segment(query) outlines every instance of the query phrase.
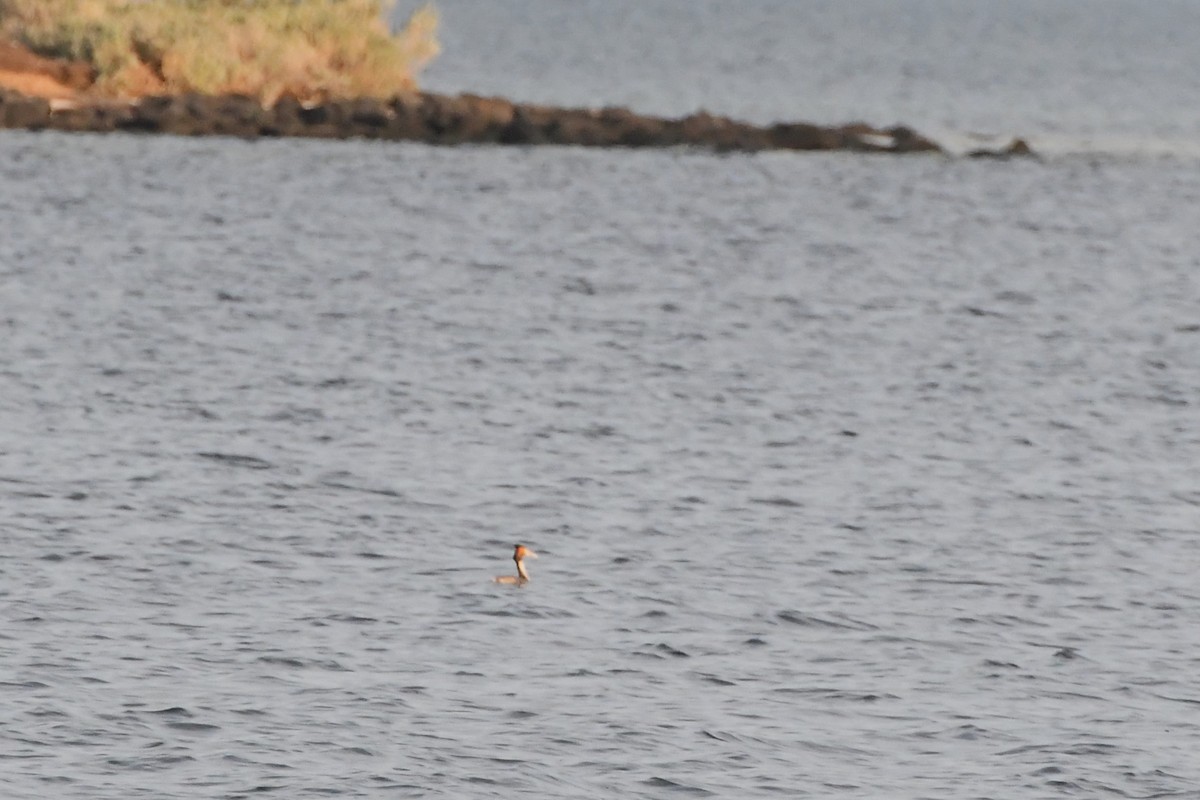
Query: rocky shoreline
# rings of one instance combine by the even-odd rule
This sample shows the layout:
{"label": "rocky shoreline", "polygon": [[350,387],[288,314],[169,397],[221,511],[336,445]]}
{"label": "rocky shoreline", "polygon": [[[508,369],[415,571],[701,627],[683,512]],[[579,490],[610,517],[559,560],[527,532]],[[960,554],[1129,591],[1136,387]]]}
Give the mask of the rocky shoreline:
{"label": "rocky shoreline", "polygon": [[[269,106],[248,96],[195,94],[151,96],[119,101],[93,93],[96,71],[86,63],[44,58],[15,42],[0,38],[0,129],[153,133],[195,136],[353,138],[424,142],[429,144],[564,145],[595,147],[691,147],[723,152],[750,152],[766,150],[847,151],[874,153],[944,153],[941,145],[905,126],[879,128],[865,124],[822,126],[800,122],[759,126],[704,112],[674,119],[639,114],[624,108],[581,109],[517,103],[501,98],[409,92],[388,100],[361,98],[307,104],[288,96]],[[971,156],[1002,157],[1033,155],[1023,141],[1015,140],[1006,148],[975,151]]]}
{"label": "rocky shoreline", "polygon": [[[884,129],[862,124],[828,127],[805,123],[781,123],[762,127],[702,112],[675,119],[641,115],[624,108],[574,109],[516,103],[500,98],[413,93],[385,101],[367,98],[338,100],[307,105],[286,97],[269,108],[248,97],[236,95],[204,95],[152,96],[126,102],[87,98],[50,100],[0,89],[0,128],[55,131],[160,133],[193,136],[353,138],[424,142],[432,144],[565,145],[596,147],[697,147],[721,152],[777,150],[877,152],[881,153],[943,153],[938,144],[903,125]],[[1023,142],[1017,140],[1006,149],[972,154],[991,156],[1030,154]]]}

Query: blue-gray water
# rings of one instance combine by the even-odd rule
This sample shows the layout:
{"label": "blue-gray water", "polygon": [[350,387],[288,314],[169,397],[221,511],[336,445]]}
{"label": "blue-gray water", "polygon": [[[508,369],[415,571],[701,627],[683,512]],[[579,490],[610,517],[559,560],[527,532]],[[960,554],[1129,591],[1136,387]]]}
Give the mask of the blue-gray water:
{"label": "blue-gray water", "polygon": [[[1197,656],[1200,405],[1200,164],[1185,153],[1056,155],[1042,162],[999,163],[926,157],[460,148],[345,142],[196,140],[3,132],[0,145],[0,792],[6,798],[461,797],[1195,797],[1200,786]],[[539,550],[527,588],[496,587],[516,540]],[[536,49],[542,41],[518,18],[496,34]],[[461,5],[445,3],[447,62]],[[706,105],[734,110],[748,98],[716,92]]]}
{"label": "blue-gray water", "polygon": [[[1200,157],[1200,4],[1194,0],[756,0],[440,0],[445,54],[430,67],[425,84],[432,89],[496,94],[534,101],[574,105],[629,105],[642,112],[683,115],[701,108],[761,123],[796,119],[828,124],[861,120],[880,125],[906,123],[959,150],[993,137],[1024,136],[1042,152],[1177,153]],[[412,2],[398,5],[398,19],[413,8]]]}

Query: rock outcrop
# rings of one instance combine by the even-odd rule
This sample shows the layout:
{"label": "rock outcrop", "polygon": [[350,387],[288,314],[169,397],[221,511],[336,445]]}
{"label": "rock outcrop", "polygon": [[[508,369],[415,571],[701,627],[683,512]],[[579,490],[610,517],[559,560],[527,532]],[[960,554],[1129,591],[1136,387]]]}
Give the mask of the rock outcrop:
{"label": "rock outcrop", "polygon": [[941,152],[939,145],[905,127],[878,129],[862,124],[825,127],[802,122],[759,126],[703,112],[677,119],[638,114],[625,108],[577,109],[515,103],[499,98],[412,93],[387,101],[361,98],[306,105],[288,96],[267,109],[248,96],[191,94],[147,97],[125,102],[78,97],[49,100],[0,90],[0,127],[103,132],[120,131],[185,135],[221,135],[248,138],[283,136],[408,140],[447,145],[466,144],[534,145],[549,144],[600,147],[700,147],[719,151],[798,150],[843,150],[896,153]]}

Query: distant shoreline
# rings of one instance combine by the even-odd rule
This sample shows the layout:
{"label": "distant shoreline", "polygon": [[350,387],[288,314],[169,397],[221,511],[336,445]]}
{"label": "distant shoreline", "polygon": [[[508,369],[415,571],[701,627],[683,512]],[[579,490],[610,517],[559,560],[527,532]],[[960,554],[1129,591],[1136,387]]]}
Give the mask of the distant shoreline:
{"label": "distant shoreline", "polygon": [[[701,111],[685,117],[669,118],[640,114],[622,107],[595,109],[554,107],[465,94],[455,96],[409,91],[386,100],[369,97],[303,102],[287,94],[269,106],[254,97],[232,94],[154,94],[128,99],[114,99],[91,92],[94,73],[86,64],[41,57],[12,42],[0,41],[0,128],[102,133],[111,132],[155,133],[194,136],[217,135],[245,138],[288,137],[414,141],[435,144],[553,145],[622,148],[692,147],[721,152],[754,152],[767,150],[844,151],[871,153],[946,153],[938,143],[906,126],[880,128],[863,123],[829,126],[794,121],[760,126]],[[970,155],[1001,157],[1032,154],[1020,139],[1004,149],[979,151]]]}
{"label": "distant shoreline", "polygon": [[[77,96],[63,99],[48,99],[0,89],[0,128],[104,133],[109,132],[157,133],[194,136],[217,135],[245,138],[288,137],[414,141],[432,144],[563,145],[618,148],[694,147],[721,152],[754,152],[767,150],[836,151],[901,154],[946,152],[939,144],[905,126],[879,128],[860,123],[838,126],[822,126],[800,122],[760,126],[702,112],[673,119],[635,113],[625,108],[577,109],[518,103],[499,98],[414,92],[386,100],[359,98],[305,104],[286,96],[269,108],[246,96],[191,94],[147,97],[125,101]],[[1022,140],[999,150],[974,152],[975,156],[1019,156],[1032,154]]]}

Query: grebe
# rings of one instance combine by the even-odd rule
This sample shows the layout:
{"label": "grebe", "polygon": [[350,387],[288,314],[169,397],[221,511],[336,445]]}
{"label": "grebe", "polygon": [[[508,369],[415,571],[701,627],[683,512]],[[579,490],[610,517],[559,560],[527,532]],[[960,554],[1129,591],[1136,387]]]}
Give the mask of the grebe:
{"label": "grebe", "polygon": [[494,583],[506,584],[523,585],[529,582],[530,578],[526,570],[523,562],[526,557],[538,558],[536,553],[522,544],[515,544],[514,549],[513,560],[515,561],[517,570],[517,576],[508,575],[498,576],[494,578]]}

